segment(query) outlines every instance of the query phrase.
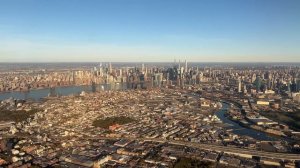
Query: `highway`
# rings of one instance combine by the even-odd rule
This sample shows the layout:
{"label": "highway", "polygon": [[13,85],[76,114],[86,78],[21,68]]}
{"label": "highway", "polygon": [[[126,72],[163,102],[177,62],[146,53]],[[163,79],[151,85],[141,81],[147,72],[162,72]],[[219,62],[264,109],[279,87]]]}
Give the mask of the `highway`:
{"label": "highway", "polygon": [[211,144],[206,144],[196,143],[184,141],[180,141],[170,140],[155,138],[133,138],[129,137],[123,138],[114,138],[102,137],[98,139],[124,139],[142,141],[149,141],[153,142],[166,143],[174,145],[184,146],[196,148],[203,150],[222,152],[231,154],[241,156],[251,155],[252,156],[264,157],[273,159],[286,160],[296,161],[300,161],[300,154],[284,153],[268,152],[255,150],[251,149],[241,148],[230,146],[223,146]]}
{"label": "highway", "polygon": [[270,152],[254,150],[252,149],[240,148],[232,146],[224,146],[212,144],[198,143],[191,142],[185,141],[179,141],[171,140],[156,138],[146,138],[126,137],[117,138],[107,137],[99,137],[91,136],[88,134],[83,133],[61,127],[55,127],[66,131],[67,131],[76,133],[84,136],[88,139],[109,139],[113,140],[124,139],[142,141],[147,141],[163,143],[167,143],[173,145],[177,145],[182,146],[191,147],[199,149],[204,150],[214,151],[227,153],[244,157],[248,156],[253,156],[264,157],[273,159],[286,160],[296,161],[300,161],[300,154],[284,153]]}
{"label": "highway", "polygon": [[198,143],[186,142],[170,140],[171,141],[168,141],[169,144],[180,145],[182,145],[190,147],[194,147],[199,149],[216,151],[221,152],[234,154],[239,155],[243,154],[244,155],[249,155],[254,156],[265,157],[274,159],[289,160],[296,160],[300,161],[300,154],[283,153],[269,152],[255,150],[242,148],[235,147],[229,146],[231,147],[225,146],[216,145],[210,144],[202,144]]}
{"label": "highway", "polygon": [[269,152],[250,149],[234,147],[235,146],[224,146],[212,144],[198,143],[191,142],[185,141],[179,141],[171,140],[156,138],[146,138],[126,137],[119,138],[103,137],[92,137],[91,135],[76,131],[64,128],[65,127],[56,127],[58,128],[66,131],[73,132],[80,134],[86,137],[89,137],[89,139],[113,139],[115,140],[120,139],[124,139],[142,141],[149,141],[153,142],[166,143],[174,145],[184,146],[196,148],[203,150],[207,150],[221,152],[245,157],[246,156],[251,156],[264,157],[273,159],[286,160],[296,161],[300,161],[300,154],[285,153]]}

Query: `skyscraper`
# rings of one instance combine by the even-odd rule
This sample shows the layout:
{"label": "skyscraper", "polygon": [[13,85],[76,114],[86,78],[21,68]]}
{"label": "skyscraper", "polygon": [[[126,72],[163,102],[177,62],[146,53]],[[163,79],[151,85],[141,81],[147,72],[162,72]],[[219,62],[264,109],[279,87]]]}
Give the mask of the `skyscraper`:
{"label": "skyscraper", "polygon": [[112,65],[110,61],[109,66],[109,73],[112,73]]}
{"label": "skyscraper", "polygon": [[185,72],[188,72],[187,60],[185,60]]}
{"label": "skyscraper", "polygon": [[261,88],[262,84],[262,80],[261,80],[260,76],[257,76],[253,84],[254,84],[255,87],[257,92],[259,92]]}
{"label": "skyscraper", "polygon": [[300,90],[300,79],[298,78],[295,79],[297,87],[297,92],[299,92]]}
{"label": "skyscraper", "polygon": [[238,92],[241,93],[242,92],[242,88],[241,79],[238,79]]}
{"label": "skyscraper", "polygon": [[143,73],[145,69],[144,64],[143,62],[142,67],[142,71]]}
{"label": "skyscraper", "polygon": [[102,63],[100,63],[99,68],[99,74],[102,78],[103,74],[103,70]]}

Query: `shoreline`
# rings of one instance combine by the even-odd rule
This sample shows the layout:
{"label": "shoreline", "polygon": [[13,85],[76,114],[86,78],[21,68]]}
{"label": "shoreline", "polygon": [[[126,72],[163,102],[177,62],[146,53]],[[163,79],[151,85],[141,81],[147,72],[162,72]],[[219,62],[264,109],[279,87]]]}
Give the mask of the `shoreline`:
{"label": "shoreline", "polygon": [[283,138],[285,140],[294,142],[298,140],[296,140],[291,138],[286,135],[285,136],[276,134],[269,132],[263,130],[256,127],[252,125],[245,124],[237,120],[231,118],[230,115],[227,114],[227,112],[225,112],[226,116],[225,115],[223,116],[234,122],[238,124],[242,127],[249,128],[247,129],[252,129],[258,131],[262,133],[264,133],[272,137],[277,138]]}
{"label": "shoreline", "polygon": [[[49,93],[50,93],[50,87],[46,87],[44,88],[39,88],[26,91],[12,91],[0,92],[0,101],[7,99],[9,99],[11,97],[22,100],[27,99],[31,99],[39,101],[38,100],[38,99],[47,98]],[[63,95],[68,95],[79,92],[84,91],[88,92],[92,92],[93,90],[93,85],[88,85],[84,84],[82,85],[70,85],[55,87],[55,94]],[[105,88],[105,90],[110,90],[115,88],[111,88],[111,85],[113,84],[107,83],[103,83],[101,84],[95,84],[96,88],[97,91],[101,86]],[[119,90],[127,90],[127,83],[120,83]],[[42,93],[42,95],[39,94]]]}
{"label": "shoreline", "polygon": [[[16,92],[20,93],[24,93],[33,91],[46,89],[50,89],[52,87],[44,87],[42,88],[37,88],[26,90],[21,90],[5,91],[0,91],[0,95],[3,94],[8,93],[12,93]],[[87,86],[92,86],[91,84],[89,85],[85,84],[82,84],[78,85],[71,85],[57,86],[53,87],[56,88],[61,88],[72,87]],[[112,85],[109,83],[104,83],[100,84],[95,84],[96,86],[99,85]],[[122,84],[127,84],[127,82],[123,83],[125,82],[117,82],[115,83],[119,85]]]}
{"label": "shoreline", "polygon": [[[9,93],[17,92],[24,93],[33,91],[38,90],[49,89],[52,87],[45,87],[41,88],[37,88],[25,90],[19,90],[5,91],[0,91],[0,94]],[[84,86],[90,86],[92,85],[88,85],[82,84],[84,85],[71,85],[57,86],[53,87],[56,88],[62,88],[69,87]]]}

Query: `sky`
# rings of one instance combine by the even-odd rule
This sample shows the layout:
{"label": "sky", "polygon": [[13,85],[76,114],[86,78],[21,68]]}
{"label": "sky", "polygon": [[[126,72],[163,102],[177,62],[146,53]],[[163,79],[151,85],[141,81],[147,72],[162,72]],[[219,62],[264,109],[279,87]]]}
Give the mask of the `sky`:
{"label": "sky", "polygon": [[300,0],[294,0],[48,0],[0,0],[0,62],[104,62],[108,61],[115,62],[171,62],[175,59],[187,60],[191,62],[300,62]]}

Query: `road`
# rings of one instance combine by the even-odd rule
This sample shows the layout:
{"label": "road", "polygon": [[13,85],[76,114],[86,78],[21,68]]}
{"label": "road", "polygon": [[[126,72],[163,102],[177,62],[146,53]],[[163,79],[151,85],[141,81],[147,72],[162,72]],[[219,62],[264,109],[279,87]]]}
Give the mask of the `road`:
{"label": "road", "polygon": [[[184,146],[196,148],[204,150],[216,151],[221,152],[228,153],[236,155],[249,155],[253,156],[264,157],[274,159],[285,160],[300,161],[300,154],[284,153],[268,152],[255,150],[251,149],[241,148],[230,146],[223,146],[212,144],[206,144],[196,143],[184,141],[180,141],[170,140],[155,138],[135,138],[128,137],[124,138],[121,139],[124,139],[142,141],[149,141],[153,142],[166,143],[174,145]],[[121,138],[116,138],[100,137],[100,139],[119,139]]]}
{"label": "road", "polygon": [[184,146],[196,148],[204,150],[208,150],[221,152],[228,153],[241,156],[242,155],[249,155],[253,156],[264,157],[274,159],[285,160],[300,161],[300,154],[284,153],[270,152],[254,150],[252,149],[240,148],[232,146],[224,146],[212,144],[197,143],[185,141],[179,141],[171,140],[156,138],[146,138],[126,137],[118,138],[102,137],[98,137],[92,136],[88,134],[73,130],[67,129],[63,127],[56,127],[58,128],[65,131],[74,132],[78,134],[80,134],[91,139],[124,139],[142,141],[148,141],[155,142],[166,143],[174,145]]}

